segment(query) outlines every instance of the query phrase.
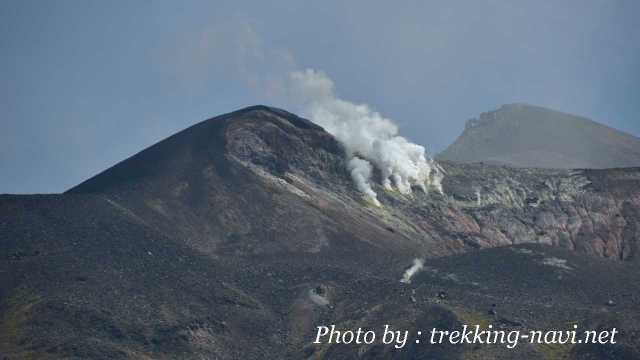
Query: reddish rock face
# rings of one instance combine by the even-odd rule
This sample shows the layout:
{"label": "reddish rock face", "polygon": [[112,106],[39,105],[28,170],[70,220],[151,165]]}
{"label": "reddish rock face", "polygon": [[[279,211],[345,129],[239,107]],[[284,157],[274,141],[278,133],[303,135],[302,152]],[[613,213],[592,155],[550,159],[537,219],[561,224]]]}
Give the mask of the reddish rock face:
{"label": "reddish rock face", "polygon": [[[553,245],[576,251],[613,259],[630,260],[636,257],[638,233],[638,211],[640,207],[640,169],[582,170],[567,171],[551,170],[519,170],[478,165],[452,165],[449,180],[462,187],[465,182],[455,180],[456,174],[477,174],[472,183],[483,190],[479,192],[480,204],[471,200],[462,201],[457,207],[465,210],[457,213],[453,211],[446,213],[451,215],[449,231],[464,233],[483,247],[525,243],[539,243]],[[456,197],[456,189],[450,189],[451,194]],[[475,227],[478,231],[467,231]]]}

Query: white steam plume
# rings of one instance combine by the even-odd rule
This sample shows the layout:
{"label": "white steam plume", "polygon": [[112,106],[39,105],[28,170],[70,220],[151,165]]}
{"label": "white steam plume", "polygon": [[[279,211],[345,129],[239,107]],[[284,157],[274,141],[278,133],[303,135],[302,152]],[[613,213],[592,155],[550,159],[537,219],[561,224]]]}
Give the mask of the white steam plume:
{"label": "white steam plume", "polygon": [[361,191],[367,199],[377,206],[381,206],[377,198],[377,194],[372,190],[369,180],[371,176],[372,170],[372,166],[368,161],[361,159],[357,157],[354,157],[349,160],[348,164],[348,168],[355,183],[359,191]]}
{"label": "white steam plume", "polygon": [[377,196],[370,183],[372,171],[371,163],[381,171],[383,188],[390,190],[394,188],[404,194],[410,194],[412,186],[416,186],[427,192],[429,185],[441,192],[442,172],[432,159],[426,156],[424,147],[413,143],[398,135],[398,127],[389,119],[385,118],[364,104],[356,104],[337,98],[335,94],[333,81],[323,73],[312,69],[301,71],[292,71],[289,78],[293,95],[302,98],[304,115],[323,127],[344,145],[349,159],[349,167],[352,177],[358,188],[370,202],[378,206],[380,205]]}
{"label": "white steam plume", "polygon": [[418,272],[423,269],[424,265],[424,261],[421,259],[416,258],[413,262],[413,265],[405,271],[402,278],[400,282],[407,284],[411,283],[411,278]]}

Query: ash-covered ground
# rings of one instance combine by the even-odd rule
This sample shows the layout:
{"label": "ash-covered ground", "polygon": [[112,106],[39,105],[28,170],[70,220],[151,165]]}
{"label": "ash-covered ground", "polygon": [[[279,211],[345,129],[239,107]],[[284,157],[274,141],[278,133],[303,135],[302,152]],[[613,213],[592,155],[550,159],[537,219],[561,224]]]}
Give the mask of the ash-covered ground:
{"label": "ash-covered ground", "polygon": [[[639,359],[640,278],[637,243],[640,235],[640,169],[580,170],[519,169],[481,164],[440,163],[443,172],[442,193],[433,188],[404,193],[383,188],[380,171],[373,172],[371,183],[381,207],[367,201],[353,183],[343,145],[319,126],[281,110],[256,106],[204,121],[147,149],[60,195],[0,195],[0,359],[48,358],[107,359],[514,359]],[[618,345],[534,346],[433,346],[412,343],[400,351],[380,344],[357,346],[312,344],[316,326],[332,324],[342,328],[375,327],[387,324],[413,331],[431,327],[455,327],[463,323],[525,329],[567,329],[573,324],[596,329],[616,327],[621,331]],[[400,281],[417,258],[425,264],[407,283]]]}

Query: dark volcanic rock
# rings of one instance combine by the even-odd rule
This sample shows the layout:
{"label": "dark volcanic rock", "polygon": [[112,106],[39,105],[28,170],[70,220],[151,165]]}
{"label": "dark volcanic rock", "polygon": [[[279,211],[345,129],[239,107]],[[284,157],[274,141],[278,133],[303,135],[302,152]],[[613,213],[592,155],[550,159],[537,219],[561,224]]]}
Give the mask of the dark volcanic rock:
{"label": "dark volcanic rock", "polygon": [[[284,111],[259,105],[205,121],[159,143],[60,195],[0,195],[0,355],[13,358],[178,359],[273,359],[504,358],[550,358],[550,354],[584,357],[607,353],[636,356],[640,279],[636,262],[640,217],[640,170],[539,170],[445,163],[444,194],[416,192],[411,197],[374,185],[383,207],[368,206],[351,182],[341,146],[319,126]],[[376,328],[388,324],[412,331],[437,326],[452,328],[466,322],[549,330],[575,320],[585,324],[620,324],[626,335],[620,347],[549,348],[524,346],[512,351],[500,346],[420,346],[413,342],[401,351],[379,344],[364,346],[312,344],[315,326],[333,324],[340,328]],[[426,266],[409,284],[400,283],[403,273],[415,257],[427,257]],[[495,319],[485,314],[496,303]],[[611,299],[617,306],[604,305]]]}

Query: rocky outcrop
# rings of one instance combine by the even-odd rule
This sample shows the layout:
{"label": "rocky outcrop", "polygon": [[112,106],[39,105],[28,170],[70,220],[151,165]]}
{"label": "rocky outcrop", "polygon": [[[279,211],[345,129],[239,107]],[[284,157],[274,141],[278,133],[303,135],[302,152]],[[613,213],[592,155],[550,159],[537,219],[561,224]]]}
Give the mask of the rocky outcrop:
{"label": "rocky outcrop", "polygon": [[527,243],[538,243],[559,246],[571,250],[614,259],[627,260],[637,259],[637,242],[640,235],[637,228],[640,205],[640,169],[594,170],[520,170],[479,165],[453,165],[448,167],[450,176],[444,187],[450,191],[450,200],[453,205],[449,213],[457,214],[446,221],[448,234],[458,234],[469,242],[475,243],[482,247]]}

